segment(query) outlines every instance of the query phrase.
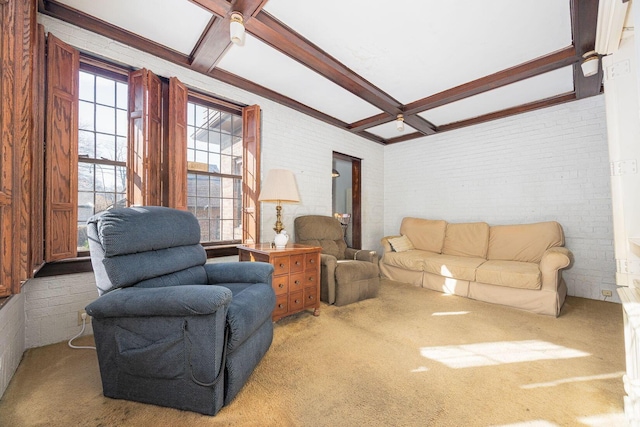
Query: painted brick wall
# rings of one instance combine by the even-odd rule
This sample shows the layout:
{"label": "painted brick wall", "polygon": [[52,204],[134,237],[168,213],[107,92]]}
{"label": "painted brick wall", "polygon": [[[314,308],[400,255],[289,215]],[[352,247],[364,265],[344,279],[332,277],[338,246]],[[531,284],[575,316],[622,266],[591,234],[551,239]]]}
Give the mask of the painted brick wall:
{"label": "painted brick wall", "polygon": [[24,296],[19,294],[10,298],[0,310],[0,398],[3,395],[22,358],[23,353],[25,349],[25,313]]}
{"label": "painted brick wall", "polygon": [[556,220],[564,227],[567,246],[575,256],[574,266],[564,273],[570,295],[602,300],[601,289],[615,290],[611,196],[604,102],[604,95],[583,100],[515,116],[426,138],[385,147],[385,184],[384,225],[385,235],[397,234],[402,217],[407,216],[447,220],[451,222],[484,221],[490,224],[509,224]]}

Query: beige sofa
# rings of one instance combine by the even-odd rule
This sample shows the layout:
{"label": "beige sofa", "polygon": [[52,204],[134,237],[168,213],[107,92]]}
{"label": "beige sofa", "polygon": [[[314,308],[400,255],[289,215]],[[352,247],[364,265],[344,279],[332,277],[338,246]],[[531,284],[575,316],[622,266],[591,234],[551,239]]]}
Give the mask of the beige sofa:
{"label": "beige sofa", "polygon": [[505,305],[537,313],[558,316],[566,296],[567,288],[560,271],[570,266],[573,254],[564,246],[564,234],[560,224],[553,221],[530,224],[490,226],[485,222],[469,223],[448,223],[443,220],[433,220],[407,217],[403,219],[400,229],[400,236],[386,236],[381,241],[384,251],[379,265],[381,273],[389,279],[409,283],[426,288],[488,302]]}

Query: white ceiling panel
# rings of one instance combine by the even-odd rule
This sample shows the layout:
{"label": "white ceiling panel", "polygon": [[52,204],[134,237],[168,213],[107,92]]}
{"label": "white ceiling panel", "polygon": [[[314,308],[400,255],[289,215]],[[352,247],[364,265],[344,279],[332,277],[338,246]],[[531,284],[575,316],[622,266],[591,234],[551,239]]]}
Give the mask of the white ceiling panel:
{"label": "white ceiling panel", "polygon": [[218,64],[217,67],[247,79],[347,123],[351,123],[360,119],[380,113],[380,110],[358,97],[283,54],[273,49],[247,33],[244,46],[233,45]]}
{"label": "white ceiling panel", "polygon": [[[67,5],[85,13],[134,33],[184,54],[189,55],[214,14],[187,0],[119,0],[99,1],[77,0],[59,0],[60,3]],[[178,10],[180,15],[175,15]]]}
{"label": "white ceiling panel", "polygon": [[295,30],[354,71],[404,104],[534,59],[572,44],[569,0],[470,0],[445,1],[406,0],[398,3],[385,0],[327,0],[312,2],[293,0],[269,0],[265,7],[266,11]]}
{"label": "white ceiling panel", "polygon": [[437,126],[471,118],[512,107],[540,100],[573,91],[573,67],[569,66],[505,86],[448,104],[417,114]]}
{"label": "white ceiling panel", "polygon": [[417,131],[410,126],[405,123],[403,131],[398,131],[396,127],[396,121],[386,123],[370,128],[366,129],[366,131],[381,137],[385,139],[389,139],[398,137],[415,132]]}

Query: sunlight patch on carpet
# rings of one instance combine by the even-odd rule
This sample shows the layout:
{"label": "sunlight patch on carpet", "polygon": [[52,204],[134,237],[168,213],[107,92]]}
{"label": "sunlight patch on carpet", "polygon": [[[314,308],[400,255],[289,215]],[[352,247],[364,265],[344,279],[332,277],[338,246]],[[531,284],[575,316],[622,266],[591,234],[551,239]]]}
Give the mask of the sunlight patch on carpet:
{"label": "sunlight patch on carpet", "polygon": [[544,420],[532,420],[534,421],[530,421],[508,424],[496,426],[491,426],[494,427],[558,427],[558,425]]}
{"label": "sunlight patch on carpet", "polygon": [[528,362],[539,360],[545,360],[564,359],[589,356],[591,354],[581,351],[568,348],[544,341],[534,340],[526,341],[508,341],[446,346],[423,347],[419,350],[423,357],[437,361],[451,368],[463,368],[498,365],[502,364]]}
{"label": "sunlight patch on carpet", "polygon": [[623,413],[613,413],[611,414],[603,414],[586,417],[579,417],[578,420],[581,423],[587,426],[594,427],[615,427],[613,426],[625,427],[629,425]]}
{"label": "sunlight patch on carpet", "polygon": [[437,312],[432,314],[432,316],[444,316],[459,315],[468,314],[471,312],[467,311],[458,311],[456,312]]}
{"label": "sunlight patch on carpet", "polygon": [[603,380],[621,378],[625,375],[625,372],[615,372],[615,373],[596,375],[588,376],[576,377],[561,379],[554,381],[543,383],[538,383],[523,385],[520,387],[523,389],[529,389],[545,387],[552,387],[557,385],[570,383]]}

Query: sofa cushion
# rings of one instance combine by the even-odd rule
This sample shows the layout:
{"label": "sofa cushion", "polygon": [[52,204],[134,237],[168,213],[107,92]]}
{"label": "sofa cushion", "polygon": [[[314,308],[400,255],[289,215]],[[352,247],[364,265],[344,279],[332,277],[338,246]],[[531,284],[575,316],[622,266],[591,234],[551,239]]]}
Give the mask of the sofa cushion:
{"label": "sofa cushion", "polygon": [[388,240],[391,247],[393,251],[398,252],[402,252],[415,249],[411,241],[407,236],[402,235],[398,237],[389,238]]}
{"label": "sofa cushion", "polygon": [[550,248],[564,245],[564,237],[561,225],[554,221],[529,224],[490,226],[489,249],[488,247],[487,259],[492,260],[511,260],[515,261],[539,263],[544,252]]}
{"label": "sofa cushion", "polygon": [[541,273],[536,263],[523,262],[517,261],[491,260],[480,265],[476,272],[476,281],[483,283],[500,286],[524,289],[540,289],[542,281]]}
{"label": "sofa cushion", "polygon": [[389,252],[385,253],[381,262],[382,262],[388,265],[413,271],[424,271],[424,260],[429,257],[437,255],[437,253],[419,250],[409,250],[401,253],[395,252]]}
{"label": "sofa cushion", "polygon": [[489,239],[489,225],[484,222],[477,222],[475,223],[448,223],[446,229],[444,244],[442,251],[443,254],[471,257],[486,258]]}
{"label": "sofa cushion", "polygon": [[400,233],[408,237],[411,241],[416,249],[438,253],[441,253],[444,241],[446,225],[446,221],[442,220],[430,220],[417,218],[405,217],[401,224]]}
{"label": "sofa cushion", "polygon": [[426,272],[460,280],[474,281],[476,278],[476,268],[486,261],[484,258],[470,257],[466,257],[450,255],[439,254],[434,256],[429,257],[424,260],[425,270]]}

